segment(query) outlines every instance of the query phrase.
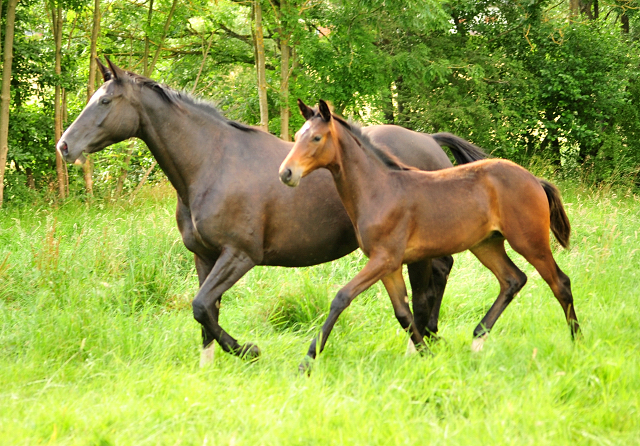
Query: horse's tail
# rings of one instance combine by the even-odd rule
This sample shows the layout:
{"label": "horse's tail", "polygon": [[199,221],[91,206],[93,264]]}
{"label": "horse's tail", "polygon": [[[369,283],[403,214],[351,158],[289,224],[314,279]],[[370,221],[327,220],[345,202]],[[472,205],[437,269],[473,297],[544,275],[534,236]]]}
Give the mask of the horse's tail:
{"label": "horse's tail", "polygon": [[543,188],[547,196],[549,204],[551,229],[555,237],[562,246],[566,248],[569,244],[571,229],[570,223],[562,202],[559,191],[556,186],[542,179],[538,178],[539,182]]}
{"label": "horse's tail", "polygon": [[451,151],[458,165],[480,160],[485,159],[489,157],[481,148],[453,134],[445,132],[442,132],[431,135],[440,146],[448,147]]}

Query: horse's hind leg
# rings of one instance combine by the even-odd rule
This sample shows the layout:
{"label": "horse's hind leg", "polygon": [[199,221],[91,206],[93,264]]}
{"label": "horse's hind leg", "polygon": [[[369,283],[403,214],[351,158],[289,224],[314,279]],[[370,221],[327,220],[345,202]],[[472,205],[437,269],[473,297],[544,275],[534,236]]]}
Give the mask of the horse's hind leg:
{"label": "horse's hind leg", "polygon": [[492,238],[471,249],[473,253],[481,262],[486,267],[491,270],[498,280],[500,284],[500,292],[497,298],[478,326],[474,329],[474,340],[472,346],[473,351],[478,351],[482,349],[484,340],[503,311],[513,299],[516,293],[526,284],[527,278],[525,274],[515,265],[507,255],[504,248],[504,238],[500,237],[498,238]]}
{"label": "horse's hind leg", "polygon": [[430,260],[428,259],[408,265],[409,278],[411,284],[414,320],[417,327],[421,335],[432,339],[438,332],[438,321],[441,304],[449,273],[453,265],[453,258],[450,256]]}
{"label": "horse's hind leg", "polygon": [[394,309],[395,315],[400,324],[404,330],[410,333],[413,344],[419,348],[425,348],[423,337],[415,323],[408,302],[407,292],[404,280],[402,274],[402,266],[395,271],[381,279],[390,297]]}
{"label": "horse's hind leg", "polygon": [[570,281],[569,277],[559,268],[548,245],[530,243],[528,247],[524,248],[512,243],[512,247],[524,257],[527,261],[533,265],[550,287],[554,295],[562,306],[566,320],[570,328],[572,339],[580,334],[580,329],[575,311]]}
{"label": "horse's hind leg", "polygon": [[225,351],[239,356],[253,358],[260,354],[258,347],[250,343],[241,345],[220,327],[217,319],[221,296],[247,272],[255,265],[245,252],[229,247],[224,247],[220,256],[204,281],[192,303],[194,318],[204,327],[203,348],[207,347],[211,341],[208,337],[209,333]]}

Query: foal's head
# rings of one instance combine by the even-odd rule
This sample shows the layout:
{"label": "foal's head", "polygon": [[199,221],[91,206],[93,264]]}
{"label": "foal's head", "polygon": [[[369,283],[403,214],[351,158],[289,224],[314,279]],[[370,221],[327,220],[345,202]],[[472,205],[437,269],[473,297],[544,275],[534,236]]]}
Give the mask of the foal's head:
{"label": "foal's head", "polygon": [[335,135],[335,129],[331,112],[326,102],[320,99],[317,111],[306,105],[298,98],[298,104],[301,112],[307,121],[295,135],[295,143],[289,154],[280,166],[279,172],[281,181],[286,185],[294,187],[298,185],[302,177],[321,167],[326,167],[334,161],[337,155]]}

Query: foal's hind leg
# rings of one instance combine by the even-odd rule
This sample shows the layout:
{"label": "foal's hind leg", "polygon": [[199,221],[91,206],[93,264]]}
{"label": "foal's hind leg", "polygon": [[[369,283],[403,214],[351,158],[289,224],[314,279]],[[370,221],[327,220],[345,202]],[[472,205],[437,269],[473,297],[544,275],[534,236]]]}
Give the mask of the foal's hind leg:
{"label": "foal's hind leg", "polygon": [[539,244],[531,243],[527,246],[522,246],[518,244],[512,243],[512,247],[524,257],[527,261],[533,265],[547,283],[562,307],[565,315],[566,320],[570,328],[572,339],[580,334],[580,329],[575,311],[570,281],[569,277],[560,269],[554,259],[548,244]]}
{"label": "foal's hind leg", "polygon": [[472,253],[479,259],[484,266],[491,270],[498,280],[500,284],[500,292],[496,300],[478,326],[474,329],[474,340],[471,348],[475,351],[481,350],[485,339],[497,320],[504,310],[513,299],[516,293],[526,284],[527,278],[525,274],[516,266],[506,254],[504,246],[504,239],[503,237],[489,239],[471,249]]}
{"label": "foal's hind leg", "polygon": [[400,324],[404,330],[410,333],[413,344],[419,348],[426,348],[423,338],[416,325],[408,303],[408,298],[405,283],[402,274],[402,266],[395,271],[381,279],[390,297],[394,309],[395,315]]}

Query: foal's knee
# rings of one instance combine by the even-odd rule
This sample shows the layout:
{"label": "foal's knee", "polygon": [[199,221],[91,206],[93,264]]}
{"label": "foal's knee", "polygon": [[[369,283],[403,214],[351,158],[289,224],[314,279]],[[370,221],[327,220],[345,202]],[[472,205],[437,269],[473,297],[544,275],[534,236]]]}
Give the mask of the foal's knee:
{"label": "foal's knee", "polygon": [[331,303],[330,308],[330,312],[341,312],[345,310],[349,306],[350,302],[349,296],[344,291],[340,290],[336,295]]}
{"label": "foal's knee", "polygon": [[506,293],[508,301],[511,301],[520,290],[524,287],[527,282],[527,277],[522,271],[518,271],[516,275],[507,278],[506,283]]}

